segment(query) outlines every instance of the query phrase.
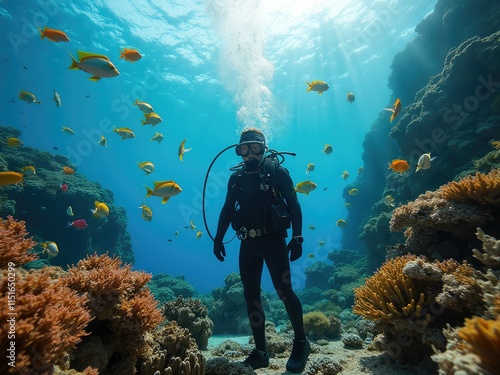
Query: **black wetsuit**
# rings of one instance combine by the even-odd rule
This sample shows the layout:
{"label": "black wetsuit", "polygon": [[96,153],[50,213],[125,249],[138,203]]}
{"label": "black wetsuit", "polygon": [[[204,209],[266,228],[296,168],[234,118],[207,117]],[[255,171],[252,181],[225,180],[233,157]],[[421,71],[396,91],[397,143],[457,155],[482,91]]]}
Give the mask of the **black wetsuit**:
{"label": "black wetsuit", "polygon": [[[249,236],[241,241],[239,261],[240,274],[244,289],[244,297],[246,302],[248,315],[257,350],[266,351],[265,334],[265,316],[261,302],[261,278],[264,261],[267,265],[275,289],[279,297],[283,301],[295,334],[295,338],[305,340],[302,306],[300,301],[292,289],[290,266],[286,241],[286,229],[276,233],[267,233],[253,238]],[[262,181],[258,172],[243,171],[233,173],[229,179],[227,196],[219,220],[216,238],[220,240],[224,237],[235,211],[236,200],[240,203],[241,225],[249,229],[261,229],[266,228],[268,232],[268,201],[270,192],[259,189]],[[293,235],[301,235],[302,223],[302,213],[291,177],[285,169],[279,166],[276,170],[275,177],[278,189],[288,206],[292,224]]]}

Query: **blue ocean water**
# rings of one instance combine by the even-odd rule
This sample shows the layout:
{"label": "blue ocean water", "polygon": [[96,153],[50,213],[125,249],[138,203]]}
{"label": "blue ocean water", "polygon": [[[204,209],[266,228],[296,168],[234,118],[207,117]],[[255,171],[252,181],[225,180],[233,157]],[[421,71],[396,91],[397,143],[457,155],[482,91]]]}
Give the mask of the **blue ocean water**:
{"label": "blue ocean water", "polygon": [[[227,255],[225,263],[218,262],[212,254],[212,243],[203,224],[202,191],[206,172],[214,157],[223,149],[237,142],[240,131],[249,126],[259,127],[266,133],[270,148],[295,152],[296,156],[287,156],[284,165],[290,172],[295,183],[310,179],[319,186],[316,190],[300,197],[304,218],[304,258],[292,264],[293,276],[297,289],[303,285],[305,267],[312,262],[325,260],[327,252],[340,247],[342,230],[335,225],[336,220],[347,217],[341,190],[353,181],[362,162],[362,140],[382,108],[392,106],[387,80],[393,56],[415,37],[414,27],[434,8],[435,0],[420,1],[415,5],[402,0],[357,1],[215,0],[203,1],[115,0],[87,1],[0,1],[2,48],[2,79],[0,125],[19,128],[24,145],[67,156],[81,173],[115,193],[115,204],[126,208],[136,261],[134,267],[154,274],[162,272],[175,276],[183,275],[201,294],[223,285],[227,274],[237,271],[239,241],[235,239],[226,245]],[[218,215],[224,199],[229,168],[240,161],[230,148],[214,164],[207,184],[205,211],[210,232],[215,233]],[[107,55],[120,72],[119,76],[92,82],[86,72],[67,69],[77,49]],[[146,187],[163,180],[175,180],[184,191],[163,205],[158,197],[145,198]],[[150,103],[164,121],[155,127],[141,125],[143,114],[133,103],[137,99]],[[62,30],[70,37],[70,43],[56,43],[41,38],[37,26]],[[122,48],[136,48],[144,57],[133,64],[119,58]],[[307,91],[306,81],[324,80],[331,88],[321,95]],[[28,104],[17,99],[20,89],[34,93],[43,104]],[[122,141],[112,126],[132,128],[137,138]],[[139,207],[145,202],[153,211],[153,221],[143,221]],[[136,164],[145,161],[153,161],[156,171],[146,176]],[[184,138],[190,150],[181,162],[176,151]],[[52,100],[54,89],[61,95],[62,107],[57,108]],[[162,144],[150,141],[157,131],[165,135]],[[102,134],[109,140],[107,149],[97,144]],[[74,137],[61,132],[61,125],[73,128]],[[333,152],[328,156],[322,152],[325,144],[332,144]],[[315,172],[305,174],[307,163],[315,163]],[[355,93],[355,103],[346,101],[346,92]],[[266,273],[263,287],[269,291],[272,287]],[[341,176],[346,169],[352,177],[344,180]],[[196,232],[189,228],[190,220],[196,225]],[[195,238],[198,230],[203,233],[200,239]],[[230,230],[225,240],[233,238]]]}

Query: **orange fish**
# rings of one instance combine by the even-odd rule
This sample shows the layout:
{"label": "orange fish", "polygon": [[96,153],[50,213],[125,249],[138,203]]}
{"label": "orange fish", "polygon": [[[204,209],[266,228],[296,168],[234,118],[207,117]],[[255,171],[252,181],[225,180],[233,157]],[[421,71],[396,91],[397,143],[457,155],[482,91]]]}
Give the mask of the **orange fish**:
{"label": "orange fish", "polygon": [[398,97],[394,103],[392,108],[385,108],[383,109],[392,112],[392,114],[390,118],[390,122],[391,122],[397,117],[401,110],[402,106],[401,107],[401,102],[399,98]]}
{"label": "orange fish", "polygon": [[135,62],[141,59],[142,57],[142,55],[135,49],[128,49],[126,48],[122,51],[120,51],[120,59],[122,59],[122,58],[130,62]]}
{"label": "orange fish", "polygon": [[408,163],[404,160],[398,159],[394,159],[396,160],[392,160],[392,163],[389,163],[389,165],[388,169],[393,169],[393,171],[402,173],[403,172],[407,171],[410,167]]}
{"label": "orange fish", "polygon": [[70,40],[66,34],[63,31],[49,28],[45,26],[43,30],[37,26],[39,30],[41,35],[41,39],[45,38],[45,37],[54,42],[69,42]]}
{"label": "orange fish", "polygon": [[63,168],[63,173],[67,175],[71,175],[75,173],[75,170],[69,167],[65,166]]}
{"label": "orange fish", "polygon": [[23,181],[23,175],[24,174],[15,172],[9,171],[5,172],[0,172],[0,186],[5,186],[19,183]]}

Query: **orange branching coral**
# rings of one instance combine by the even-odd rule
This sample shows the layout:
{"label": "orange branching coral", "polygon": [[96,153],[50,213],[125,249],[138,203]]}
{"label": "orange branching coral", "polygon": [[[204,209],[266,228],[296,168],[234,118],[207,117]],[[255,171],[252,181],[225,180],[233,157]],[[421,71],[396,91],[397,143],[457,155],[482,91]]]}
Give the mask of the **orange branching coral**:
{"label": "orange branching coral", "polygon": [[457,182],[453,181],[445,185],[440,187],[443,197],[450,200],[462,202],[467,204],[480,205],[496,205],[500,204],[500,169],[495,169],[486,174],[487,175],[478,172],[475,176],[469,176]]}
{"label": "orange branching coral", "polygon": [[13,262],[15,267],[22,265],[38,258],[36,254],[28,253],[28,250],[32,249],[37,243],[30,238],[25,238],[27,235],[26,229],[24,221],[16,221],[11,215],[6,220],[0,219],[0,269],[6,269],[10,261]]}
{"label": "orange branching coral", "polygon": [[46,270],[38,270],[30,273],[18,268],[15,272],[8,272],[4,271],[0,280],[0,295],[2,301],[7,301],[10,283],[14,283],[14,300],[9,299],[9,305],[5,304],[0,310],[0,337],[4,340],[10,339],[14,344],[14,367],[8,367],[4,358],[1,362],[0,373],[16,373],[20,369],[25,369],[29,373],[52,373],[54,366],[65,358],[66,354],[79,342],[81,337],[88,334],[83,330],[91,319],[90,315],[84,307],[87,300],[87,296],[80,296],[75,292],[63,285],[60,279],[54,281]]}
{"label": "orange branching coral", "polygon": [[[142,272],[132,271],[130,265],[122,266],[122,262],[119,258],[106,255],[97,256],[96,254],[79,261],[77,265],[69,268],[66,277],[64,278],[66,285],[75,290],[81,294],[88,294],[92,296],[89,306],[98,320],[111,320],[120,304],[125,301],[135,296],[139,291],[143,289],[147,282],[151,279],[151,275]],[[153,311],[156,305],[148,307]]]}
{"label": "orange branching coral", "polygon": [[492,147],[496,149],[500,149],[500,141],[492,141],[491,144]]}
{"label": "orange branching coral", "polygon": [[458,336],[467,343],[465,345],[468,351],[475,353],[480,358],[482,366],[492,373],[497,373],[500,368],[500,319],[494,320],[486,320],[480,317],[475,317],[471,319],[466,319],[465,325],[458,331]]}
{"label": "orange branching coral", "polygon": [[370,320],[389,320],[397,318],[405,318],[413,316],[420,319],[424,308],[430,302],[423,291],[419,290],[412,279],[403,272],[406,263],[417,258],[416,256],[404,256],[387,261],[379,268],[375,274],[366,281],[366,285],[359,288],[355,289],[355,304],[353,308],[353,312]]}
{"label": "orange branching coral", "polygon": [[[106,371],[111,374],[126,373],[134,373],[137,359],[148,351],[148,344],[146,338],[146,333],[156,327],[163,319],[161,312],[157,307],[157,303],[145,285],[152,276],[143,272],[132,271],[130,265],[123,266],[119,258],[103,255],[99,256],[95,254],[78,262],[76,266],[70,267],[64,279],[65,284],[80,294],[89,296],[88,308],[95,319],[92,323],[92,332],[89,340],[85,339],[83,344],[88,344],[92,338],[106,332],[113,333],[102,338],[102,341],[106,340],[108,346],[112,348],[112,353],[99,364],[99,371]],[[75,356],[78,356],[80,348],[76,349]]]}

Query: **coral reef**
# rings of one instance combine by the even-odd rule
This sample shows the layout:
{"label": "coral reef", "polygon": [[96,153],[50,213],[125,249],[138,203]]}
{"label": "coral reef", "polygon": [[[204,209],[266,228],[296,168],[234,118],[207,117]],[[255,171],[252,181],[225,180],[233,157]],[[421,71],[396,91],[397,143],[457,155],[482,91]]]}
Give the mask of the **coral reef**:
{"label": "coral reef", "polygon": [[63,365],[67,360],[67,355],[83,337],[87,335],[85,328],[92,318],[84,306],[89,301],[87,296],[80,295],[63,284],[62,279],[53,279],[54,273],[52,268],[28,272],[18,268],[13,270],[9,268],[1,271],[0,286],[0,297],[2,301],[8,301],[7,292],[12,290],[13,284],[15,300],[9,299],[9,308],[0,308],[0,337],[2,337],[2,353],[9,352],[9,343],[13,348],[13,354],[8,361],[16,366],[10,367],[5,359],[1,361],[0,370],[2,374],[18,373],[19,368],[34,373],[51,374],[56,364]]}
{"label": "coral reef", "polygon": [[180,327],[176,322],[171,322],[159,329],[154,334],[154,340],[151,354],[141,360],[138,373],[140,375],[202,375],[206,373],[205,368],[205,360],[202,354],[197,348],[195,340],[191,336],[188,329]]}
{"label": "coral reef", "polygon": [[479,225],[494,222],[495,218],[488,210],[484,210],[477,206],[473,206],[465,203],[451,201],[445,198],[441,189],[436,191],[423,193],[414,201],[394,209],[389,228],[393,231],[402,231],[405,227],[409,227],[405,232],[406,242],[404,247],[399,248],[395,255],[408,252],[427,256],[434,259],[442,259],[452,257],[456,259],[464,259],[470,254],[469,243],[475,243],[474,229]]}
{"label": "coral reef", "polygon": [[27,234],[24,221],[17,221],[11,216],[4,220],[0,216],[0,269],[6,269],[11,262],[17,267],[39,258],[36,254],[27,252],[30,250],[37,244],[32,238],[26,238]]}
{"label": "coral reef", "polygon": [[[402,239],[388,232],[383,213],[388,209],[380,205],[381,198],[389,194],[398,202],[407,202],[416,199],[419,195],[463,176],[478,172],[486,173],[495,168],[500,168],[500,158],[488,145],[492,139],[496,139],[499,129],[496,83],[500,76],[500,66],[494,63],[499,57],[498,45],[500,10],[496,1],[486,0],[479,3],[469,0],[459,3],[447,0],[438,0],[434,10],[416,28],[416,36],[403,51],[394,57],[389,85],[394,91],[387,103],[392,103],[397,97],[401,98],[403,108],[397,122],[390,123],[382,112],[372,125],[363,142],[363,163],[366,171],[358,176],[353,184],[344,189],[343,196],[348,200],[348,189],[355,186],[361,193],[358,202],[349,210],[347,220],[351,224],[343,231],[342,248],[358,248],[358,235],[370,254],[369,269],[376,269],[386,258],[386,248],[397,245]],[[449,238],[449,233],[437,231],[432,238],[416,244],[421,249],[415,254],[447,253],[441,259],[466,251],[465,247],[457,246],[456,238]],[[388,174],[386,164],[396,155],[408,161],[412,168],[410,174]],[[419,157],[428,152],[437,157],[430,168],[412,173]],[[396,141],[392,143],[387,141],[388,134]],[[441,251],[439,245],[440,239],[444,244]],[[467,239],[474,239],[472,231]],[[395,255],[406,253],[404,249]],[[426,246],[433,248],[425,252]],[[418,233],[413,236],[417,240]]]}
{"label": "coral reef", "polygon": [[469,176],[457,182],[453,181],[445,185],[440,188],[443,197],[448,200],[462,202],[473,205],[495,205],[500,206],[500,169],[495,169],[486,174],[478,173],[474,176]]}
{"label": "coral reef", "polygon": [[[87,255],[96,252],[102,254],[106,252],[120,256],[124,262],[133,263],[134,259],[130,237],[127,231],[127,222],[125,210],[113,204],[114,196],[110,190],[103,189],[100,184],[90,181],[77,171],[74,175],[67,175],[62,172],[63,166],[73,166],[68,158],[28,147],[11,148],[1,141],[0,146],[0,170],[20,171],[24,166],[35,166],[37,175],[25,177],[22,184],[5,186],[0,190],[0,217],[12,216],[18,220],[26,220],[26,228],[37,242],[52,241],[56,242],[59,248],[59,253],[56,257],[44,260],[52,265],[65,267],[69,264],[74,264]],[[93,219],[91,211],[96,200],[107,204],[111,211],[105,219]],[[84,230],[66,229],[68,222],[76,219],[85,219],[89,226]],[[0,139],[20,136],[20,131],[13,128],[0,126]],[[66,211],[71,204],[75,217],[67,216]],[[68,190],[64,192],[60,189],[63,183],[68,184]]]}
{"label": "coral reef", "polygon": [[431,358],[439,365],[439,374],[476,373],[491,375],[497,373],[500,365],[500,272],[496,262],[491,262],[491,256],[497,252],[500,242],[491,236],[486,236],[482,230],[478,227],[477,236],[483,244],[483,252],[473,249],[475,256],[486,265],[493,265],[494,269],[488,268],[486,273],[478,272],[477,284],[482,291],[484,310],[478,312],[471,318],[466,319],[464,325],[460,327],[453,327],[449,325],[443,332],[447,339],[446,352],[437,351]]}
{"label": "coral reef", "polygon": [[[353,312],[375,322],[375,329],[384,334],[374,342],[379,350],[385,350],[393,358],[405,363],[416,363],[430,356],[432,348],[445,349],[445,338],[440,330],[448,324],[455,324],[467,316],[480,313],[483,311],[481,289],[475,280],[475,270],[465,262],[461,264],[453,260],[427,262],[425,258],[408,255],[387,260],[374,275],[366,281],[366,285],[357,289]],[[405,337],[404,343],[401,342],[401,337]]]}
{"label": "coral reef", "polygon": [[206,364],[206,368],[205,375],[218,375],[222,374],[229,375],[254,375],[255,373],[253,369],[247,366],[242,363],[234,362],[230,362],[227,358],[219,357],[214,357],[207,360]]}
{"label": "coral reef", "polygon": [[184,328],[187,328],[201,350],[206,350],[208,345],[208,340],[212,333],[213,322],[207,315],[207,307],[202,304],[201,300],[197,299],[186,299],[180,296],[174,301],[165,303],[163,306],[163,313],[166,318],[171,321],[176,321],[178,325]]}
{"label": "coral reef", "polygon": [[[138,358],[146,354],[149,349],[145,339],[145,333],[155,328],[163,319],[160,310],[156,309],[157,303],[145,286],[152,276],[148,274],[132,270],[130,265],[123,266],[120,258],[94,254],[78,262],[76,266],[70,267],[63,279],[65,285],[74,290],[80,295],[89,295],[87,306],[94,319],[89,327],[91,334],[82,341],[82,345],[77,347],[72,363],[73,367],[80,370],[88,364],[81,360],[90,356],[86,353],[90,350],[101,353],[100,358],[93,366],[109,374],[133,373]],[[100,345],[89,348],[89,342],[98,342],[102,340]]]}
{"label": "coral reef", "polygon": [[303,375],[313,375],[317,374],[330,375],[335,375],[342,371],[342,366],[337,362],[332,359],[328,356],[318,356],[314,358],[310,358],[304,370]]}

